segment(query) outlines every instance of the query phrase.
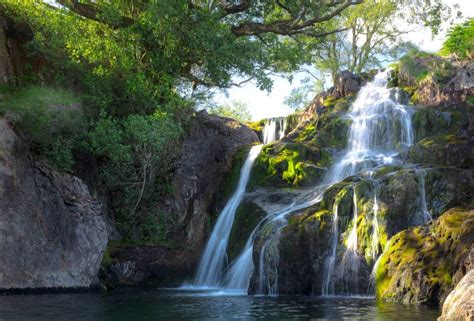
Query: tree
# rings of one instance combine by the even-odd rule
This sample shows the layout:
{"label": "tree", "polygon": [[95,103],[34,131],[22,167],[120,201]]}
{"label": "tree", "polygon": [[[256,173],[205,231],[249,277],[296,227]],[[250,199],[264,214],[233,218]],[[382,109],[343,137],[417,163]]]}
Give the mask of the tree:
{"label": "tree", "polygon": [[413,49],[413,44],[400,41],[400,36],[408,32],[408,27],[400,28],[399,25],[416,24],[423,24],[431,28],[434,33],[438,32],[440,18],[450,14],[450,10],[439,1],[407,0],[403,1],[385,0],[365,0],[362,4],[348,9],[340,16],[329,22],[332,28],[339,29],[344,28],[344,32],[329,35],[324,42],[318,42],[314,50],[316,68],[322,71],[330,73],[334,81],[338,71],[347,70],[358,73],[374,68],[380,68],[385,62],[397,60],[402,55]]}
{"label": "tree", "polygon": [[217,115],[224,117],[232,118],[242,123],[251,121],[251,116],[248,110],[247,104],[241,101],[236,100],[232,100],[230,104],[216,105],[209,108],[211,113]]}
{"label": "tree", "polygon": [[464,23],[458,24],[450,29],[446,39],[441,50],[441,54],[446,55],[455,54],[458,58],[463,59],[467,58],[472,59],[474,56],[474,17],[465,21]]}

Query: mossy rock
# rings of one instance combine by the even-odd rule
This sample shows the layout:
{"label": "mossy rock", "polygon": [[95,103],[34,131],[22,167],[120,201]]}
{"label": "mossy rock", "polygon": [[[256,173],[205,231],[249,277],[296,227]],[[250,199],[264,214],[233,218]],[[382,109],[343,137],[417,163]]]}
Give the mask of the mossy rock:
{"label": "mossy rock", "polygon": [[261,141],[263,141],[263,130],[265,126],[265,119],[262,119],[262,120],[254,122],[250,122],[246,123],[247,126],[255,132],[260,140]]}
{"label": "mossy rock", "polygon": [[453,208],[442,215],[435,221],[425,226],[416,227],[405,230],[395,235],[390,239],[389,246],[381,257],[376,272],[376,294],[378,299],[385,300],[436,305],[443,301],[446,296],[452,289],[456,282],[460,280],[465,272],[464,263],[468,256],[474,240],[474,211],[460,208]]}
{"label": "mossy rock", "polygon": [[472,142],[464,138],[450,134],[440,134],[440,135],[429,137],[422,140],[409,149],[409,161],[413,163],[435,165],[451,166],[472,167],[474,164],[474,159],[472,153]]}

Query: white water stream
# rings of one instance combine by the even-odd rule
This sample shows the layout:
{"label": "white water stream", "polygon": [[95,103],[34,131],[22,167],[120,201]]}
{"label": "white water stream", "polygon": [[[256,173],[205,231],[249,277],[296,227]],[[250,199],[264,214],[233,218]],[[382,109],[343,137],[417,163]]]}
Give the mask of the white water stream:
{"label": "white water stream", "polygon": [[251,171],[252,165],[259,154],[263,145],[258,145],[252,147],[241,170],[238,186],[222,211],[219,215],[209,240],[207,244],[200,262],[193,286],[218,287],[222,285],[221,279],[226,267],[226,250],[236,211],[244,195]]}

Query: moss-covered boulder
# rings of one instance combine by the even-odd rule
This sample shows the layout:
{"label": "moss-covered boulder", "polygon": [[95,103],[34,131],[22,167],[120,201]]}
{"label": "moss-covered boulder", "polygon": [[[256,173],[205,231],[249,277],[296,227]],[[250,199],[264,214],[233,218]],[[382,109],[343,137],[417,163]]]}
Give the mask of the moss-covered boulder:
{"label": "moss-covered boulder", "polygon": [[466,272],[465,263],[474,240],[474,211],[461,208],[453,208],[428,225],[407,229],[397,234],[390,239],[388,248],[379,260],[376,275],[376,294],[378,299],[384,300],[399,301],[407,303],[420,303],[436,305],[444,300],[449,293]]}
{"label": "moss-covered boulder", "polygon": [[315,144],[298,142],[292,143],[280,142],[268,145],[263,148],[255,163],[249,184],[249,188],[257,186],[294,187],[312,185],[323,176],[330,162],[329,154],[325,151],[318,148]]}

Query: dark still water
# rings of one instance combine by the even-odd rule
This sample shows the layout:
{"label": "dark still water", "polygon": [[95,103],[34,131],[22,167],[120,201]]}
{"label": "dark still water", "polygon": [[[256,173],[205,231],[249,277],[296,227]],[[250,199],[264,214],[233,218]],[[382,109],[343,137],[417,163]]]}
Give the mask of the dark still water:
{"label": "dark still water", "polygon": [[353,298],[335,298],[327,299],[304,297],[259,297],[227,294],[216,292],[205,292],[170,290],[135,290],[128,292],[105,294],[88,293],[84,294],[18,295],[0,296],[0,321],[33,320],[87,321],[106,320],[122,321],[145,320],[283,320],[410,320],[435,320],[439,314],[439,310],[422,307],[406,306],[397,304],[377,303],[373,299]]}

